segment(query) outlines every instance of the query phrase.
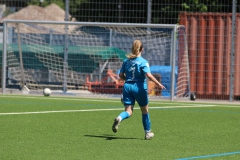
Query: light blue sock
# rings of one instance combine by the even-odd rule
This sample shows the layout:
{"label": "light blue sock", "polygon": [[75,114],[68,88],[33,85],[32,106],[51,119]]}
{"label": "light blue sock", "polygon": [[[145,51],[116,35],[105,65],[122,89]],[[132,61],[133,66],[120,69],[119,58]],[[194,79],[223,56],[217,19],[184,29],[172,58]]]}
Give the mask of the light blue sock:
{"label": "light blue sock", "polygon": [[151,124],[150,117],[149,113],[145,114],[142,114],[142,120],[143,126],[145,131],[147,131],[151,130]]}
{"label": "light blue sock", "polygon": [[122,112],[118,117],[122,118],[121,119],[121,121],[130,117],[130,114],[126,111]]}

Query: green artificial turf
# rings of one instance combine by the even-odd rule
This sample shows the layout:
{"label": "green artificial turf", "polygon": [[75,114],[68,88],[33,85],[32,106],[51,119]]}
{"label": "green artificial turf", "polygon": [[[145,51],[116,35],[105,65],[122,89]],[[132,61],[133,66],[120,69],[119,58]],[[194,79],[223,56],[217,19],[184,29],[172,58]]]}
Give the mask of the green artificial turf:
{"label": "green artificial turf", "polygon": [[69,97],[15,96],[0,95],[0,160],[16,159],[21,160],[114,160],[142,160],[146,159],[153,160],[173,160],[208,159],[221,160],[223,159],[240,160],[240,109],[239,105],[227,104],[221,104],[190,102],[150,101],[150,116],[152,124],[152,130],[156,135],[150,140],[144,140],[144,133],[142,125],[141,114],[138,105],[136,105],[132,117],[121,122],[118,133],[112,133],[111,128],[114,118],[124,109],[119,99],[85,99]]}

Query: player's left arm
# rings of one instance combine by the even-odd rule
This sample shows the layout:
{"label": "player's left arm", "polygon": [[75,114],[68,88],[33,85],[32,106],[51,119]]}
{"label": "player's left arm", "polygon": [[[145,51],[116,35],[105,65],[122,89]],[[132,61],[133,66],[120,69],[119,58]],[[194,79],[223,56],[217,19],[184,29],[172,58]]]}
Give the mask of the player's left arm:
{"label": "player's left arm", "polygon": [[148,62],[144,62],[146,63],[142,66],[144,66],[143,69],[145,73],[146,76],[156,84],[162,89],[166,89],[155,77],[151,74],[149,64]]}
{"label": "player's left arm", "polygon": [[156,84],[162,89],[167,89],[157,80],[156,79],[149,71],[147,74],[146,72],[146,76]]}

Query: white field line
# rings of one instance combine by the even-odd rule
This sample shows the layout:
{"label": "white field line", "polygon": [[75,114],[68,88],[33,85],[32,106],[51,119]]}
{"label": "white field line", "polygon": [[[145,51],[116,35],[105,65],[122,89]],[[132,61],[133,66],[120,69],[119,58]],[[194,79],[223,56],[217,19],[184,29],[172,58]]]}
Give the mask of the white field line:
{"label": "white field line", "polygon": [[[14,112],[4,113],[0,113],[0,116],[9,115],[15,115],[32,114],[39,114],[56,113],[62,113],[79,112],[89,112],[104,111],[108,111],[123,110],[123,108],[114,108],[110,109],[92,109],[76,110],[63,110],[47,111],[30,112]],[[186,108],[203,107],[213,107],[216,105],[196,105],[192,106],[176,106],[160,107],[149,107],[150,111],[152,109],[163,109],[167,108],[165,109],[178,108]],[[140,109],[139,107],[135,107],[137,108],[133,108],[136,109]]]}
{"label": "white field line", "polygon": [[[118,102],[122,103],[120,102],[120,98],[119,96],[119,100],[109,99],[105,100],[107,99],[101,99],[85,98],[72,98],[56,97],[42,97],[26,96],[0,96],[0,98],[21,98],[32,99],[36,99],[53,100],[57,100],[74,101],[86,101],[99,102],[103,102],[103,101],[107,103],[120,103]],[[149,103],[152,104],[177,104],[177,102],[175,103],[160,101],[149,100]],[[195,104],[191,103],[192,104],[188,104],[184,102],[182,103],[178,103],[178,105],[182,105],[187,106],[185,105],[191,106],[200,105],[200,104]],[[205,104],[201,104],[201,105],[203,105]]]}
{"label": "white field line", "polygon": [[[1,99],[1,97],[8,98],[18,98],[33,99],[37,99],[52,100],[62,100],[73,101],[71,100],[80,101],[106,101],[107,103],[106,99],[101,99],[103,100],[99,99],[95,100],[90,98],[72,98],[56,97],[43,97],[45,96],[39,97],[23,96],[0,96]],[[115,100],[117,101],[111,101],[113,100],[109,101],[110,102],[120,102],[120,99],[119,101]]]}

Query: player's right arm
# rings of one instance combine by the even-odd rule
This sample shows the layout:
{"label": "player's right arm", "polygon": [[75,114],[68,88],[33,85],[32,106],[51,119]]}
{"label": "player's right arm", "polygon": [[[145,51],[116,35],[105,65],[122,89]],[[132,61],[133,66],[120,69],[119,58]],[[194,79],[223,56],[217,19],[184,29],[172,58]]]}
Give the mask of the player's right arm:
{"label": "player's right arm", "polygon": [[121,73],[120,71],[119,76],[122,80],[125,80],[126,78],[125,74],[122,72]]}
{"label": "player's right arm", "polygon": [[119,75],[120,79],[125,80],[126,79],[125,72],[126,58],[123,62],[122,67],[121,67]]}

